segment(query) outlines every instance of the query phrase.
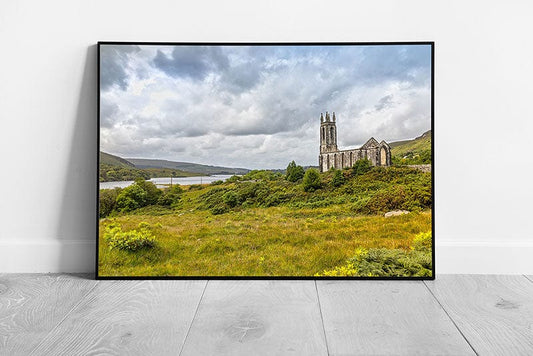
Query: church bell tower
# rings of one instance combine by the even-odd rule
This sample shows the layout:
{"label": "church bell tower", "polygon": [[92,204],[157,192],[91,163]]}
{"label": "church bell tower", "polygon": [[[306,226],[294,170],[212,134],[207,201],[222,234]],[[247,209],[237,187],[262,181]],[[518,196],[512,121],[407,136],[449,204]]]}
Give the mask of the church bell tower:
{"label": "church bell tower", "polygon": [[336,118],[334,111],[332,114],[332,119],[327,111],[324,117],[322,113],[321,114],[320,119],[321,123],[320,128],[320,153],[325,153],[338,151],[337,144]]}

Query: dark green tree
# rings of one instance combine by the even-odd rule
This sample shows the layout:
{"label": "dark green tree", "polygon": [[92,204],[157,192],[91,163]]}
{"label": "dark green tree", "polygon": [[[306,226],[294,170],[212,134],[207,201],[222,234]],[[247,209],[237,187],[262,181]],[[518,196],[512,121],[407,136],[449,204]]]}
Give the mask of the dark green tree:
{"label": "dark green tree", "polygon": [[311,168],[306,171],[302,181],[303,188],[306,192],[310,192],[320,188],[321,186],[321,182],[320,173],[315,169]]}
{"label": "dark green tree", "polygon": [[353,166],[352,171],[355,176],[364,174],[372,169],[372,164],[370,160],[366,159],[360,159],[362,160],[357,160]]}
{"label": "dark green tree", "polygon": [[115,188],[113,189],[104,189],[100,190],[99,201],[99,217],[101,218],[109,216],[116,206],[117,197],[122,189],[120,188]]}
{"label": "dark green tree", "polygon": [[137,178],[135,181],[134,185],[137,185],[143,189],[146,193],[146,205],[152,205],[157,204],[157,202],[159,198],[162,194],[162,190],[158,188],[157,187],[154,183],[147,181],[142,178]]}
{"label": "dark green tree", "polygon": [[302,166],[296,165],[295,161],[291,161],[287,167],[286,172],[286,178],[287,180],[292,182],[296,182],[304,177],[304,170]]}
{"label": "dark green tree", "polygon": [[141,207],[145,206],[147,201],[147,195],[146,191],[141,188],[138,184],[135,183],[123,189],[117,197],[116,206],[119,211],[127,212],[132,211]]}
{"label": "dark green tree", "polygon": [[336,169],[332,180],[332,184],[334,187],[338,187],[344,184],[345,182],[345,178],[341,171]]}

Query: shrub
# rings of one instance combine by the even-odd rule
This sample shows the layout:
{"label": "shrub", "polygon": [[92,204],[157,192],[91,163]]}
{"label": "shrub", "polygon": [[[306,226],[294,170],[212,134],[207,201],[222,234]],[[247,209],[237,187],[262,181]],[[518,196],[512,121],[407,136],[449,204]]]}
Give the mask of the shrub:
{"label": "shrub", "polygon": [[422,251],[416,250],[408,251],[400,249],[373,248],[371,249],[358,249],[355,256],[347,261],[344,265],[331,269],[315,275],[320,276],[360,276],[383,277],[412,277],[431,276],[432,268],[432,263],[431,252]]}
{"label": "shrub", "polygon": [[342,172],[343,171],[337,170],[336,169],[332,180],[332,184],[334,187],[338,187],[344,184],[345,182],[345,178]]}
{"label": "shrub", "polygon": [[232,183],[240,181],[242,178],[242,177],[235,175],[234,175],[230,177],[225,181],[231,183]]}
{"label": "shrub", "polygon": [[178,184],[173,184],[168,190],[168,192],[174,194],[178,195],[183,193],[184,192],[180,185]]}
{"label": "shrub", "polygon": [[[362,197],[352,206],[352,210],[361,214],[378,214],[397,209],[412,211],[417,211],[428,208],[431,208],[432,204],[431,188],[430,185],[423,182],[412,181],[403,183],[391,182],[388,186],[382,187],[378,184],[376,186],[378,190],[370,189],[365,193],[366,197]],[[370,185],[368,188],[372,188]]]}
{"label": "shrub", "polygon": [[229,211],[229,207],[226,205],[222,204],[218,204],[210,208],[211,213],[214,215],[224,214],[225,213]]}
{"label": "shrub", "polygon": [[191,185],[190,185],[188,190],[191,191],[197,190],[201,190],[203,188],[202,185],[198,184],[193,184]]}
{"label": "shrub", "polygon": [[139,179],[136,179],[134,184],[138,186],[143,189],[146,193],[146,201],[145,205],[152,205],[156,204],[158,200],[162,193],[162,192],[154,183],[147,181],[142,178],[137,178]]}
{"label": "shrub", "polygon": [[[237,186],[238,193],[234,193],[238,196],[234,197],[240,202],[249,201],[251,204],[256,197],[258,192],[262,188],[266,187],[266,184],[262,182],[243,182]],[[232,205],[228,203],[230,206]]]}
{"label": "shrub", "polygon": [[123,189],[118,195],[116,199],[116,209],[123,212],[129,212],[145,206],[158,204],[160,198],[163,193],[156,185],[141,178],[138,178],[133,184]]}
{"label": "shrub", "polygon": [[347,199],[345,196],[330,197],[324,196],[313,196],[306,201],[295,201],[290,203],[289,206],[295,208],[321,208],[333,205],[342,204],[346,203]]}
{"label": "shrub", "polygon": [[132,211],[136,209],[146,205],[147,199],[147,192],[135,183],[123,189],[117,197],[116,206],[119,211],[126,212]]}
{"label": "shrub", "polygon": [[284,193],[280,192],[276,192],[274,193],[269,195],[265,198],[263,203],[260,205],[267,207],[276,206],[288,201],[291,199],[291,195],[289,194]]}
{"label": "shrub", "polygon": [[224,182],[221,180],[217,180],[212,182],[211,181],[210,185],[214,186],[223,184]]}
{"label": "shrub", "polygon": [[382,213],[393,210],[402,209],[412,210],[414,206],[407,204],[408,199],[406,190],[404,186],[394,186],[387,189],[379,191],[372,196],[368,201],[365,207],[363,212],[370,213]]}
{"label": "shrub", "polygon": [[304,177],[304,171],[303,167],[299,166],[296,165],[295,161],[291,161],[287,167],[286,170],[286,179],[291,182],[296,182]]}
{"label": "shrub", "polygon": [[371,161],[367,159],[362,159],[356,161],[352,168],[352,172],[355,176],[364,174],[371,170],[373,166],[372,165]]}
{"label": "shrub", "polygon": [[431,253],[432,251],[432,232],[430,231],[428,232],[423,232],[416,235],[413,241],[413,245],[411,248],[416,251],[426,252]]}
{"label": "shrub", "polygon": [[159,198],[157,202],[158,205],[164,206],[168,207],[176,205],[181,199],[181,196],[170,192],[164,192]]}
{"label": "shrub", "polygon": [[183,192],[183,190],[179,184],[175,184],[161,193],[157,201],[157,205],[169,207],[177,205],[181,199],[181,195]]}
{"label": "shrub", "polygon": [[150,229],[150,225],[145,222],[141,222],[138,226],[138,230],[123,231],[117,224],[111,224],[107,226],[104,234],[104,238],[107,242],[110,249],[118,249],[128,251],[136,251],[145,248],[151,248],[155,246],[155,238]]}
{"label": "shrub", "polygon": [[113,189],[104,189],[100,190],[99,201],[99,217],[101,218],[109,216],[116,207],[116,200],[119,194],[122,189],[120,188]]}
{"label": "shrub", "polygon": [[319,172],[315,169],[311,168],[306,171],[302,182],[303,188],[306,192],[311,192],[321,187],[321,180]]}
{"label": "shrub", "polygon": [[225,204],[232,208],[233,207],[237,206],[239,203],[239,198],[238,194],[233,191],[228,191],[222,197]]}
{"label": "shrub", "polygon": [[228,191],[228,188],[220,187],[215,187],[201,194],[197,199],[198,205],[199,203],[199,208],[206,210],[211,208],[216,205],[222,202],[222,196]]}

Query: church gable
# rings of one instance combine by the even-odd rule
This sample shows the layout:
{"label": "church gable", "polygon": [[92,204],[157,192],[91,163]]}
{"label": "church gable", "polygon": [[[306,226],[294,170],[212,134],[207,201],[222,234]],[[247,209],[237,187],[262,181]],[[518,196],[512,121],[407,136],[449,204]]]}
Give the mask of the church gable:
{"label": "church gable", "polygon": [[376,140],[372,137],[360,148],[362,149],[366,149],[375,147],[379,147],[380,144],[379,144],[377,140]]}
{"label": "church gable", "polygon": [[385,141],[383,140],[378,144],[381,146],[387,146],[390,150],[390,148],[389,144]]}

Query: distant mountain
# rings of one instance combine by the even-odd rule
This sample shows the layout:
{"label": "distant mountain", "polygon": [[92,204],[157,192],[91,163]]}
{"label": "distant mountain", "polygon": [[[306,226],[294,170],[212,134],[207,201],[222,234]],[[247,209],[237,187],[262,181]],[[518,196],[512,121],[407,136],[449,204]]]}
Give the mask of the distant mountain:
{"label": "distant mountain", "polygon": [[216,166],[207,165],[185,162],[178,162],[165,160],[151,159],[127,158],[128,161],[134,164],[136,168],[144,169],[153,168],[158,168],[175,169],[190,172],[210,175],[217,174],[245,174],[249,172],[249,169],[241,168],[235,168]]}
{"label": "distant mountain", "polygon": [[398,156],[402,157],[410,153],[413,154],[417,154],[427,150],[431,150],[431,129],[420,136],[410,140],[406,140],[393,142],[389,144],[391,148],[391,154],[394,156]]}
{"label": "distant mountain", "polygon": [[108,164],[108,165],[121,167],[128,168],[134,168],[135,166],[134,164],[122,158],[103,152],[100,151],[100,163],[103,164]]}

